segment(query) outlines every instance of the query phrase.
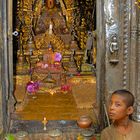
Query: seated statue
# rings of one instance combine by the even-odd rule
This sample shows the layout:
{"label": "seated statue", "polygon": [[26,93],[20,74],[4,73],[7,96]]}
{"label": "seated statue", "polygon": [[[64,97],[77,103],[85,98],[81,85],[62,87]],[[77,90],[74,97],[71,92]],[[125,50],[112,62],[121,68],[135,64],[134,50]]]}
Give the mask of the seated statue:
{"label": "seated statue", "polygon": [[51,75],[53,79],[60,82],[61,81],[57,79],[60,79],[61,75],[62,72],[63,74],[63,69],[61,65],[61,62],[62,56],[60,52],[55,52],[51,44],[51,42],[48,46],[47,50],[46,48],[46,52],[47,53],[43,54],[42,58],[43,56],[42,60],[37,63],[35,68],[33,70],[32,75],[32,79],[35,81],[42,81],[43,83],[45,82],[46,84],[47,80],[45,80],[49,78],[46,78],[49,76],[47,75]]}
{"label": "seated statue", "polygon": [[43,56],[43,60],[37,63],[37,67],[39,67],[43,69],[47,69],[54,68],[52,69],[58,68],[62,67],[61,66],[60,62],[62,58],[62,56],[60,52],[54,52],[53,48],[51,44],[51,42],[48,46],[48,47],[45,54]]}
{"label": "seated statue", "polygon": [[43,56],[43,62],[44,62],[49,65],[54,64],[55,58],[55,53],[53,49],[51,44],[49,44],[48,47],[47,51]]}

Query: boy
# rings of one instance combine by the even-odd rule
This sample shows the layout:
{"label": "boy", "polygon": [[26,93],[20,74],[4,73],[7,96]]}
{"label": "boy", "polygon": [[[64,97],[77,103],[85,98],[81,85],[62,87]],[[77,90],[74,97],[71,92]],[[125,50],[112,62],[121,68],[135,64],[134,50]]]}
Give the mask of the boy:
{"label": "boy", "polygon": [[113,91],[111,98],[109,106],[109,116],[112,121],[112,122],[111,126],[108,127],[103,130],[101,134],[101,140],[140,140],[140,124],[133,121],[130,118],[134,110],[133,107],[134,101],[134,97],[129,91],[125,90],[118,90],[114,92]]}

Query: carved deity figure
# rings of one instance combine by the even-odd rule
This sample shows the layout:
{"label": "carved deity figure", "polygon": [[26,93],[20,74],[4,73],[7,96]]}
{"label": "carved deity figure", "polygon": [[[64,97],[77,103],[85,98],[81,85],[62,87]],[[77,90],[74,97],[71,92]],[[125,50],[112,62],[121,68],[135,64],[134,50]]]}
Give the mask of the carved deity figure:
{"label": "carved deity figure", "polygon": [[119,59],[118,61],[118,54],[119,48],[117,40],[117,36],[115,34],[113,37],[112,35],[111,42],[109,47],[110,53],[110,62],[113,63],[118,63]]}
{"label": "carved deity figure", "polygon": [[43,59],[44,62],[48,64],[53,64],[54,62],[54,57],[55,53],[54,52],[51,44],[49,44],[48,47],[46,54],[44,54]]}

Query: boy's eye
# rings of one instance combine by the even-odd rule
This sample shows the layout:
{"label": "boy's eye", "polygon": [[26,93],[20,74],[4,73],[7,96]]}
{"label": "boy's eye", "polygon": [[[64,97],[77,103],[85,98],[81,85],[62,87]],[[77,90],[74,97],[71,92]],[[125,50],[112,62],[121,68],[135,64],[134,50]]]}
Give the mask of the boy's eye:
{"label": "boy's eye", "polygon": [[121,106],[121,104],[119,103],[115,103],[116,108],[117,107]]}

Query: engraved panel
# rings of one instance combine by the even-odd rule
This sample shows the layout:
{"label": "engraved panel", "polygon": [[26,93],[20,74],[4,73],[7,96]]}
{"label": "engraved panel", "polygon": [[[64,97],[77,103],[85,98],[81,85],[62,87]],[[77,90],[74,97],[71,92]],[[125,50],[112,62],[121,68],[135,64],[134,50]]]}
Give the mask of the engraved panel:
{"label": "engraved panel", "polygon": [[[120,55],[120,45],[121,47],[119,35],[120,29],[120,2],[117,0],[105,0],[104,3],[104,20],[105,24],[103,25],[105,29],[105,46],[104,44],[105,50],[105,82],[106,87],[105,88],[106,93],[105,97],[107,101],[108,100],[108,96],[115,90],[121,87],[120,81],[122,69],[121,71],[121,63],[119,63]],[[117,78],[112,76],[116,74],[117,72]],[[114,50],[111,49],[114,48]]]}
{"label": "engraved panel", "polygon": [[104,5],[105,19],[106,33],[106,37],[108,38],[113,34],[119,33],[118,32],[118,18],[119,8],[118,10],[119,2],[116,0],[106,0]]}

